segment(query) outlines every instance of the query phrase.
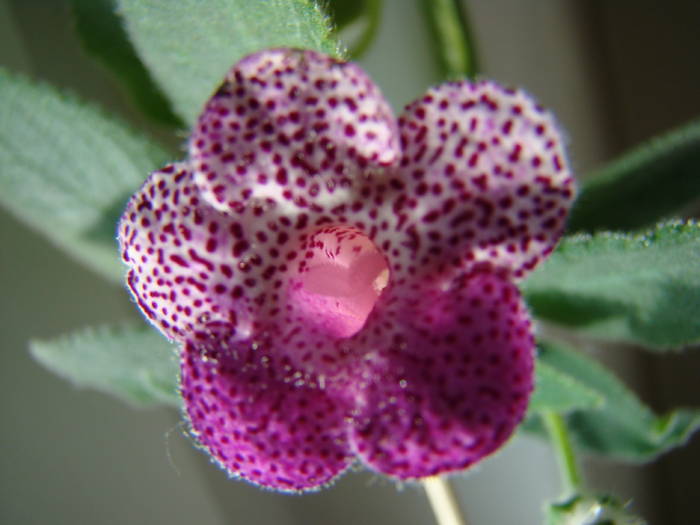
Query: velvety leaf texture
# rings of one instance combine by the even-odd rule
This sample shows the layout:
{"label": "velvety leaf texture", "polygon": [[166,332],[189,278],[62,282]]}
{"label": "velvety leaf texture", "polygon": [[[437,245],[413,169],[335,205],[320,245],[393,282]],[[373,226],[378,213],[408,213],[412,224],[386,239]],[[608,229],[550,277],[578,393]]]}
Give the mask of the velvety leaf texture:
{"label": "velvety leaf texture", "polygon": [[700,121],[696,121],[673,132],[644,144],[624,155],[595,173],[583,184],[569,222],[570,231],[625,230],[647,227],[661,219],[678,213],[682,208],[700,197]]}
{"label": "velvety leaf texture", "polygon": [[116,222],[130,194],[139,187],[149,171],[169,157],[164,151],[94,108],[44,85],[38,85],[0,69],[0,203],[25,222],[43,233],[52,241],[102,275],[121,282],[125,272],[119,260],[115,237]]}
{"label": "velvety leaf texture", "polygon": [[308,0],[268,0],[252,2],[248,0],[208,0],[205,9],[199,0],[183,0],[176,2],[163,2],[159,0],[118,0],[121,14],[125,17],[127,29],[138,51],[165,93],[170,97],[176,112],[191,124],[230,66],[246,55],[265,48],[282,47],[294,47],[317,50],[334,55],[338,55],[338,47],[331,37],[330,22],[315,2]]}
{"label": "velvety leaf texture", "polygon": [[[566,416],[568,426],[577,444],[590,451],[603,455],[634,462],[647,461],[672,448],[683,445],[700,425],[700,410],[680,409],[658,416],[647,407],[610,371],[593,359],[581,353],[550,344],[540,345],[540,363],[552,367],[560,373],[574,378],[583,385],[604,399],[603,405],[592,409],[576,409]],[[531,430],[538,427],[531,422],[524,427]]]}
{"label": "velvety leaf texture", "polygon": [[127,326],[90,328],[48,341],[31,341],[30,346],[33,357],[51,371],[69,380],[79,387],[95,389],[115,396],[135,405],[144,406],[164,404],[178,406],[180,402],[177,385],[178,363],[174,346],[144,323],[137,326]]}
{"label": "velvety leaf texture", "polygon": [[150,117],[163,124],[171,126],[181,125],[178,118],[173,114],[168,102],[152,80],[149,73],[139,59],[116,11],[116,0],[71,0],[76,24],[76,30],[86,50],[119,78],[135,104]]}
{"label": "velvety leaf texture", "polygon": [[695,222],[662,224],[649,233],[633,236],[606,233],[565,238],[550,259],[523,284],[527,299],[537,316],[596,337],[642,345],[657,350],[673,349],[700,342],[700,229]]}
{"label": "velvety leaf texture", "polygon": [[564,413],[577,409],[594,409],[602,406],[606,400],[602,395],[581,382],[575,377],[539,359],[536,364],[536,375],[535,390],[530,401],[528,413],[532,414],[543,411],[552,411],[560,413]]}

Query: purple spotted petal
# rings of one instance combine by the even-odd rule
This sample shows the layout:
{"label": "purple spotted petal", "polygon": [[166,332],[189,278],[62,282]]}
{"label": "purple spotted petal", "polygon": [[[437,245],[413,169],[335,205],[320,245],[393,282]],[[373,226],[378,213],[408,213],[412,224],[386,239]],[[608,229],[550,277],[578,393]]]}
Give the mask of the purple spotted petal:
{"label": "purple spotted petal", "polygon": [[400,479],[418,478],[466,468],[499,448],[510,436],[524,415],[532,386],[534,343],[529,318],[516,287],[508,281],[493,274],[484,273],[471,276],[445,293],[436,290],[407,303],[397,320],[392,341],[375,359],[368,381],[360,381],[356,422],[350,439],[360,458],[373,469]]}
{"label": "purple spotted petal", "polygon": [[128,205],[119,226],[119,239],[132,293],[144,313],[167,336],[182,343],[182,389],[193,431],[209,453],[233,475],[279,490],[306,490],[325,484],[350,465],[352,449],[372,468],[402,480],[465,468],[501,446],[524,415],[532,383],[533,341],[527,312],[512,281],[525,275],[551,250],[562,231],[574,190],[559,135],[550,118],[523,93],[507,91],[491,83],[441,85],[407,108],[397,126],[378,90],[359,68],[308,50],[277,49],[254,54],[237,64],[204,109],[190,141],[190,160],[153,173]]}
{"label": "purple spotted petal", "polygon": [[429,265],[432,259],[447,260],[455,266],[468,269],[484,262],[510,271],[514,277],[522,277],[551,251],[564,229],[566,217],[574,195],[573,179],[563,149],[562,138],[551,116],[522,91],[509,91],[491,82],[469,83],[465,81],[441,85],[432,89],[423,97],[407,107],[399,122],[403,152],[401,172],[407,185],[406,193],[417,199],[419,203],[407,228],[422,243],[415,252],[420,264]]}
{"label": "purple spotted petal", "polygon": [[227,340],[254,343],[262,354],[287,356],[296,368],[301,368],[308,382],[318,381],[309,372],[337,373],[366,349],[344,340],[361,329],[388,278],[385,258],[368,238],[355,229],[324,226],[309,227],[307,214],[287,216],[274,207],[249,206],[235,216],[217,211],[202,200],[186,164],[176,164],[152,174],[140,190],[130,201],[120,223],[119,236],[123,259],[129,265],[128,284],[142,311],[169,338],[184,342],[209,340],[212,333]]}
{"label": "purple spotted petal", "polygon": [[190,150],[196,182],[209,202],[220,210],[238,210],[252,199],[274,201],[280,206],[290,203],[313,209],[315,200],[341,201],[346,197],[341,190],[346,188],[368,168],[391,165],[398,157],[398,136],[393,114],[377,88],[360,68],[316,52],[291,49],[266,50],[252,55],[240,62],[229,72],[222,86],[206,105],[190,140]]}
{"label": "purple spotted petal", "polygon": [[[140,307],[153,323],[170,338],[182,341],[201,338],[214,327],[219,331],[225,326],[229,335],[244,338],[249,337],[260,311],[261,294],[281,285],[281,280],[275,280],[275,270],[263,265],[263,250],[252,251],[253,240],[258,230],[251,224],[258,219],[264,222],[264,214],[259,208],[251,208],[244,214],[234,219],[218,212],[202,201],[186,164],[175,164],[152,174],[136,195],[130,201],[120,223],[119,236],[123,259],[131,267],[128,277],[128,283]],[[274,231],[263,223],[259,226],[266,236],[274,238]]]}
{"label": "purple spotted petal", "polygon": [[324,391],[277,380],[271,369],[276,362],[261,360],[257,351],[243,348],[209,349],[187,343],[181,358],[181,388],[187,413],[197,440],[229,474],[266,487],[286,491],[302,491],[317,488],[329,482],[345,470],[354,460],[347,446],[344,417],[346,406],[339,400],[329,397]]}

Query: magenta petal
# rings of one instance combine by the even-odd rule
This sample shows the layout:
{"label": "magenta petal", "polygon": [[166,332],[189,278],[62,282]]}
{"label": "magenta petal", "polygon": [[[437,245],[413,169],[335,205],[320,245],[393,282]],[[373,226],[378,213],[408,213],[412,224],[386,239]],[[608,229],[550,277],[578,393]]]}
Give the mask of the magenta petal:
{"label": "magenta petal", "polygon": [[396,335],[375,361],[371,372],[365,374],[369,379],[359,392],[356,422],[350,439],[360,458],[373,469],[400,479],[418,478],[466,468],[499,448],[511,435],[525,413],[532,386],[534,343],[529,318],[517,289],[513,284],[493,274],[474,274],[448,292],[423,295],[418,305],[407,302],[393,330]]}
{"label": "magenta petal", "polygon": [[286,491],[302,491],[315,489],[330,482],[347,468],[353,460],[346,442],[344,423],[345,406],[341,401],[333,399],[324,391],[277,380],[269,370],[280,364],[272,360],[264,360],[253,350],[204,350],[192,344],[186,344],[181,361],[181,387],[187,413],[197,440],[229,474],[266,487]]}
{"label": "magenta petal", "polygon": [[345,189],[365,168],[392,165],[398,158],[398,136],[393,114],[378,89],[359,67],[310,50],[272,49],[248,56],[231,69],[219,91],[209,100],[192,134],[190,148],[196,182],[209,202],[221,211],[237,210],[252,198],[298,208],[324,199],[328,202],[342,202]]}
{"label": "magenta petal", "polygon": [[465,81],[440,85],[406,108],[399,122],[403,151],[402,172],[407,194],[416,196],[420,204],[420,213],[406,229],[423,243],[416,247],[416,257],[423,266],[446,260],[453,265],[467,270],[487,264],[507,270],[514,278],[522,277],[551,251],[564,229],[566,217],[576,190],[563,147],[563,139],[551,116],[523,92],[507,90],[492,82],[469,83]]}

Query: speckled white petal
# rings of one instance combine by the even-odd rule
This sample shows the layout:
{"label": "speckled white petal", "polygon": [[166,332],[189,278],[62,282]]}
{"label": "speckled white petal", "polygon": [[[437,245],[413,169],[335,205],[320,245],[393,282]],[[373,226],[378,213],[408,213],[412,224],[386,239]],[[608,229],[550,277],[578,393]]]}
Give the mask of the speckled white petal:
{"label": "speckled white petal", "polygon": [[196,182],[211,205],[222,211],[237,210],[252,200],[273,200],[293,213],[324,201],[329,207],[346,199],[345,191],[358,179],[368,175],[370,169],[394,164],[398,157],[398,137],[395,120],[390,108],[375,85],[359,67],[310,50],[273,49],[248,56],[231,69],[221,87],[206,105],[190,138],[190,152]]}
{"label": "speckled white petal", "polygon": [[513,277],[521,278],[551,251],[564,230],[566,217],[575,193],[574,181],[563,148],[563,139],[552,117],[523,92],[507,90],[492,82],[471,83],[465,81],[440,85],[407,107],[399,121],[402,149],[401,172],[406,194],[417,202],[406,221],[405,230],[411,234],[417,265],[431,267],[438,263],[465,270],[485,264],[505,270]]}

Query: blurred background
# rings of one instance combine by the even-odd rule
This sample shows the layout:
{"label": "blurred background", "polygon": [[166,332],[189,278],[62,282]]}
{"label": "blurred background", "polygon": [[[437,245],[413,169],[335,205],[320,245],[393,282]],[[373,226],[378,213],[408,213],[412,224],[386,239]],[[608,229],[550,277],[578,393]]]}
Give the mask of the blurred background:
{"label": "blurred background", "polygon": [[[324,524],[355,524],[414,525],[434,523],[420,486],[400,486],[362,470],[345,475],[332,489],[304,497],[282,496],[230,481],[187,441],[175,410],[135,410],[100,393],[78,390],[33,363],[26,349],[29,338],[50,338],[83,326],[134,318],[135,312],[124,289],[110,285],[72,261],[0,209],[0,418],[0,522],[11,524],[140,524],[163,523],[319,525]],[[700,1],[615,0],[465,0],[483,76],[526,89],[557,115],[569,136],[572,164],[582,175],[630,146],[700,115]],[[73,32],[69,6],[66,0],[0,0],[0,65],[76,92],[164,138],[165,134],[140,118],[111,76],[83,52]],[[518,435],[501,453],[453,480],[471,525],[519,525],[540,523],[542,501],[558,496],[559,484],[555,461],[546,443]],[[694,493],[700,485],[700,438],[645,468],[615,465],[588,458],[585,465],[593,487],[614,492],[653,524],[688,525],[697,515]],[[421,11],[414,0],[385,0],[380,34],[361,62],[397,110],[438,80]],[[660,359],[628,349],[614,348],[602,355],[640,392],[643,399],[659,410],[678,405],[700,405],[697,381],[700,362],[697,352]]]}

